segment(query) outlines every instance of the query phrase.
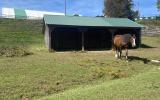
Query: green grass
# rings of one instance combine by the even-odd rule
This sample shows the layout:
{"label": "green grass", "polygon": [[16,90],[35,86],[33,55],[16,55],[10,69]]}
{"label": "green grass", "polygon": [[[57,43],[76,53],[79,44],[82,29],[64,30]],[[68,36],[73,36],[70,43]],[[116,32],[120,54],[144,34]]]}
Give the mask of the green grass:
{"label": "green grass", "polygon": [[[91,52],[81,53],[83,52],[65,52],[49,53],[44,44],[44,38],[42,33],[41,35],[41,22],[20,20],[6,20],[1,19],[0,26],[4,26],[1,24],[11,24],[9,26],[20,25],[16,23],[21,23],[20,26],[25,27],[27,22],[27,28],[17,28],[17,30],[11,27],[0,27],[0,48],[9,47],[23,47],[33,53],[31,55],[19,57],[10,57],[0,56],[0,100],[19,100],[23,97],[29,97],[29,99],[52,98],[56,100],[60,98],[61,99],[69,99],[73,97],[73,99],[93,99],[98,97],[103,99],[108,98],[114,99],[118,98],[123,99],[123,95],[127,100],[127,96],[136,100],[139,97],[144,96],[139,94],[136,95],[138,89],[143,89],[143,91],[139,91],[144,95],[154,99],[159,97],[159,88],[151,87],[151,91],[146,86],[143,82],[147,84],[146,81],[150,82],[146,85],[150,87],[150,83],[154,83],[155,86],[159,85],[159,74],[153,74],[160,65],[151,63],[152,62],[144,63],[149,59],[160,59],[160,44],[160,36],[150,37],[144,36],[142,40],[146,47],[138,49],[130,50],[129,53],[131,59],[128,63],[124,60],[115,60],[113,51]],[[33,23],[37,23],[34,28]],[[113,95],[107,94],[109,93],[113,93]],[[135,87],[133,86],[138,86],[142,88]],[[82,98],[78,96],[85,96]],[[129,84],[133,81],[133,84]],[[127,84],[126,88],[124,85]],[[77,93],[72,93],[72,91],[75,92]],[[30,29],[32,31],[27,31]],[[32,25],[32,28],[29,26]]]}
{"label": "green grass", "polygon": [[141,24],[148,26],[160,26],[160,20],[139,20],[137,21],[140,25]]}
{"label": "green grass", "polygon": [[66,92],[58,94],[40,99],[41,100],[159,100],[160,98],[160,79],[159,81],[160,75],[160,66],[158,70],[158,68],[151,68],[153,69],[149,71],[144,73],[139,74],[130,78],[114,80],[109,82],[105,82],[101,84],[97,85],[91,85],[74,89],[66,91]]}

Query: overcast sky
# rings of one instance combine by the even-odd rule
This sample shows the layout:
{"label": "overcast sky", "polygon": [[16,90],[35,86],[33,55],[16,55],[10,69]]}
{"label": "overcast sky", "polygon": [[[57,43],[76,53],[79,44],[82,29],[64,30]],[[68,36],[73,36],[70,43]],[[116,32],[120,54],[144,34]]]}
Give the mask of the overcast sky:
{"label": "overcast sky", "polygon": [[[47,11],[62,12],[63,14],[64,10],[64,0],[0,0],[0,8],[5,7],[16,8],[25,9],[38,10]],[[80,14],[84,16],[91,16],[102,15],[102,11],[104,6],[103,5],[103,1],[105,0],[67,0],[67,14]],[[160,12],[158,12],[156,6],[156,1],[158,0],[133,0],[135,5],[134,9],[139,9],[141,14],[141,16],[154,16],[160,14]]]}

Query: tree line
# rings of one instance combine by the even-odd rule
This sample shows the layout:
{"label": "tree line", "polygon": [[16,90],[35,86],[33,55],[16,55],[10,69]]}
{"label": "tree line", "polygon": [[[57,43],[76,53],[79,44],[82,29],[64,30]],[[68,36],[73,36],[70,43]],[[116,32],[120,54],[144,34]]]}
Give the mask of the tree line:
{"label": "tree line", "polygon": [[[134,20],[134,19],[139,17],[139,15],[140,15],[138,10],[134,11],[136,10],[133,10],[133,6],[134,6],[133,0],[104,0],[104,11],[103,9],[104,16],[109,17],[124,18],[128,18],[132,20]],[[160,12],[160,0],[157,0],[157,7],[159,10]]]}

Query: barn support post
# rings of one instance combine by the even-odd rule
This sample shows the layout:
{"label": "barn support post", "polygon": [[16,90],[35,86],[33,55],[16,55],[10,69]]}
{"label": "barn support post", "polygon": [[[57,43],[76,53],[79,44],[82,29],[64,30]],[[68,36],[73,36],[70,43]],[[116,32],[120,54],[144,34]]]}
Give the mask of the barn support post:
{"label": "barn support post", "polygon": [[53,27],[49,27],[49,52],[55,51],[54,50],[54,48],[52,48],[52,44],[53,46],[52,41],[53,41],[52,38],[52,34],[53,36],[52,31],[54,31],[54,28]]}
{"label": "barn support post", "polygon": [[81,36],[81,47],[82,49],[80,50],[84,51],[85,50],[84,41],[84,35],[87,30],[87,28],[81,28],[83,27],[77,29],[81,32],[82,35]]}
{"label": "barn support post", "polygon": [[84,31],[82,31],[82,51],[84,51]]}
{"label": "barn support post", "polygon": [[51,29],[49,27],[49,52],[53,51],[51,49]]}
{"label": "barn support post", "polygon": [[139,32],[139,44],[138,46],[140,49],[141,45],[141,41],[142,29],[140,29]]}
{"label": "barn support post", "polygon": [[134,33],[136,36],[136,42],[137,46],[135,47],[140,48],[141,46],[141,34],[142,30],[141,32],[142,29],[141,28],[133,30],[136,32]]}
{"label": "barn support post", "polygon": [[44,35],[45,45],[49,50],[50,52],[51,44],[51,35],[49,25],[43,25],[45,26],[44,31]]}

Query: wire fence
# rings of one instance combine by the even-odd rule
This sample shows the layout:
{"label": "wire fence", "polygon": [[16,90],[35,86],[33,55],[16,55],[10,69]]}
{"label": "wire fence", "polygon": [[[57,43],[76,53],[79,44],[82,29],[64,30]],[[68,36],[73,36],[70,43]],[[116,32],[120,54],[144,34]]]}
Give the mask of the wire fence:
{"label": "wire fence", "polygon": [[146,17],[134,18],[137,20],[160,20],[160,16],[152,16],[148,17]]}

